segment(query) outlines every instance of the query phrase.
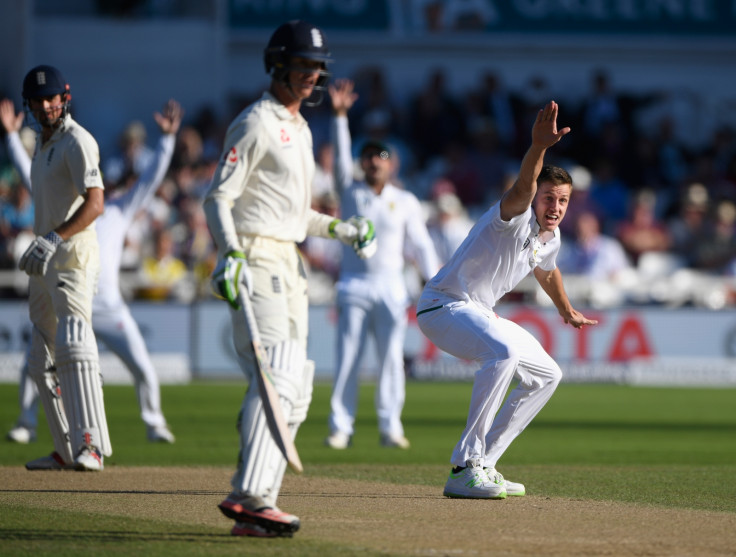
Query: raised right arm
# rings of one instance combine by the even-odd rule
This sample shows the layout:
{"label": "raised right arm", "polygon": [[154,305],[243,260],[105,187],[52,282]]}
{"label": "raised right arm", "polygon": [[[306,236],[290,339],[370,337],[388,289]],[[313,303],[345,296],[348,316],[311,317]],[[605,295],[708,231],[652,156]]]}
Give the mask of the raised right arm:
{"label": "raised right arm", "polygon": [[532,143],[522,161],[519,175],[515,183],[503,196],[500,203],[500,213],[502,220],[508,221],[526,211],[531,205],[537,190],[537,179],[544,163],[544,156],[547,149],[556,143],[565,135],[570,132],[569,126],[557,131],[557,122],[558,106],[555,101],[550,101],[544,108],[539,111],[532,129]]}

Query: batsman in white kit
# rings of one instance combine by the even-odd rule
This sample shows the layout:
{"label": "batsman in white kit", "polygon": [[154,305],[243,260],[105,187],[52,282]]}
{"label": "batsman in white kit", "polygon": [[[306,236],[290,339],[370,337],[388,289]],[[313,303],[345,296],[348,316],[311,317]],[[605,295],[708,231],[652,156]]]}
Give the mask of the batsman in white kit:
{"label": "batsman in white kit", "polygon": [[92,300],[99,271],[99,253],[94,221],[104,211],[104,190],[99,167],[99,153],[96,140],[69,115],[70,88],[57,68],[43,64],[30,70],[24,79],[22,95],[26,109],[36,124],[38,135],[31,170],[31,182],[35,213],[33,233],[37,236],[20,259],[19,267],[29,275],[29,312],[33,327],[28,362],[29,374],[36,383],[54,441],[55,453],[39,460],[39,466],[50,460],[80,470],[103,470],[103,458],[112,454],[105,412],[96,340],[91,327]]}
{"label": "batsman in white kit", "polygon": [[[172,157],[177,133],[181,123],[183,112],[178,102],[169,99],[161,112],[153,114],[162,134],[150,165],[129,189],[106,200],[104,213],[95,221],[100,247],[100,272],[97,291],[92,302],[92,327],[96,337],[120,358],[133,375],[138,401],[149,441],[171,443],[175,441],[161,409],[159,381],[142,335],[122,296],[119,285],[119,273],[125,236],[135,215],[150,202],[164,178]],[[20,386],[21,414],[15,426],[7,435],[10,440],[26,443],[35,437],[38,392],[28,376],[28,361],[21,371]],[[16,116],[10,100],[0,102],[0,117],[7,132],[7,143],[11,158],[26,187],[32,191],[30,171],[31,162],[20,140],[18,132],[22,122],[22,113]],[[63,464],[55,459],[34,461],[28,465],[29,469],[70,468],[71,464]]]}
{"label": "batsman in white kit", "polygon": [[236,117],[227,131],[223,152],[204,203],[208,226],[216,244],[219,260],[213,275],[213,289],[230,304],[235,348],[240,366],[250,382],[237,420],[240,437],[239,465],[231,480],[232,493],[218,506],[224,515],[236,521],[231,533],[238,536],[272,537],[293,535],[300,525],[299,517],[279,510],[276,503],[287,463],[269,429],[257,383],[258,366],[244,312],[239,311],[239,288],[247,288],[258,331],[285,419],[293,439],[306,417],[311,398],[314,362],[307,360],[308,297],[305,269],[296,245],[308,235],[337,238],[363,255],[374,248],[373,224],[351,218],[345,222],[311,210],[311,189],[315,168],[311,131],[300,111],[302,102],[318,104],[322,99],[328,77],[327,64],[332,61],[323,32],[305,21],[291,21],[276,28],[264,52],[265,69],[272,79],[269,90]]}
{"label": "batsman in white kit", "polygon": [[[557,128],[558,105],[551,100],[538,114],[532,129],[532,143],[522,161],[519,175],[513,186],[481,217],[449,261],[425,287],[417,305],[417,318],[420,329],[436,346],[455,357],[479,363],[480,368],[475,375],[466,425],[450,459],[453,466],[444,488],[445,497],[496,499],[525,495],[525,485],[507,480],[496,470],[497,462],[515,438],[522,432],[550,398],[562,377],[561,370],[534,336],[512,321],[499,317],[494,311],[495,303],[531,272],[554,304],[564,321],[576,328],[597,324],[573,308],[565,292],[561,274],[555,262],[560,246],[559,224],[565,215],[573,187],[570,175],[562,168],[543,165],[545,152],[571,130]],[[503,402],[514,378],[519,382]]]}
{"label": "batsman in white kit", "polygon": [[341,201],[341,210],[346,214],[355,214],[371,220],[381,244],[380,253],[369,259],[359,258],[346,247],[343,251],[337,288],[338,329],[337,334],[337,368],[334,379],[329,420],[330,433],[324,443],[331,448],[344,449],[349,446],[353,433],[358,400],[359,369],[364,349],[371,334],[375,342],[378,365],[375,405],[377,414],[380,444],[385,447],[407,449],[411,445],[405,435],[401,417],[405,399],[404,341],[407,326],[407,311],[410,301],[404,274],[407,253],[411,253],[423,280],[429,280],[440,267],[433,243],[425,224],[421,206],[415,195],[390,183],[393,164],[390,145],[370,139],[363,143],[359,154],[364,180],[354,181],[350,134],[347,113],[357,98],[351,80],[342,79],[329,87],[334,113],[332,131],[335,148],[335,175]]}

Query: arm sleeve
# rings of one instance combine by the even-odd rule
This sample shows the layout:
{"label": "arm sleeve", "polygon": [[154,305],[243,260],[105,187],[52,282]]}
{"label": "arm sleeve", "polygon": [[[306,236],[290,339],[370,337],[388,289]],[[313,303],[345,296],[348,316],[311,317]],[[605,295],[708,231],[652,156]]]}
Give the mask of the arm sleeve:
{"label": "arm sleeve", "polygon": [[317,236],[327,238],[332,238],[329,233],[329,225],[336,218],[329,215],[321,213],[309,208],[307,228],[307,236]]}
{"label": "arm sleeve", "polygon": [[212,182],[205,196],[204,207],[207,223],[221,257],[230,251],[241,249],[233,216],[232,209],[237,199],[243,194],[254,167],[262,156],[262,150],[259,146],[257,126],[251,125],[242,122],[229,129],[222,155],[214,174]]}
{"label": "arm sleeve", "polygon": [[353,183],[353,165],[351,139],[347,116],[334,116],[332,120],[331,132],[335,151],[335,180],[339,195]]}
{"label": "arm sleeve", "polygon": [[164,179],[172,158],[175,144],[175,135],[167,134],[160,138],[152,160],[139,179],[117,202],[126,218],[130,219],[152,199]]}
{"label": "arm sleeve", "polygon": [[30,171],[31,165],[31,160],[23,145],[18,132],[14,131],[7,134],[6,138],[6,142],[10,158],[13,165],[19,174],[24,186],[30,191],[31,189]]}
{"label": "arm sleeve", "polygon": [[84,195],[88,189],[97,188],[104,189],[99,164],[100,159],[98,147],[96,142],[91,135],[87,135],[77,136],[77,140],[67,151],[66,159],[73,182],[77,188],[80,195]]}
{"label": "arm sleeve", "polygon": [[406,237],[412,248],[412,253],[416,259],[416,262],[423,279],[427,281],[435,275],[440,267],[439,259],[425,223],[421,216],[423,212],[417,199],[412,195],[406,195],[406,209],[408,217],[406,220]]}

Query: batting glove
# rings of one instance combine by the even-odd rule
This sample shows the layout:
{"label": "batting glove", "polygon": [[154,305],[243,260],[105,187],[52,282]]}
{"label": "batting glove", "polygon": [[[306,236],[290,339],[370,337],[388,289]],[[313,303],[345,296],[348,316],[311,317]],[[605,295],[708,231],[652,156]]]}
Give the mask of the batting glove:
{"label": "batting glove", "polygon": [[211,283],[214,294],[218,297],[227,301],[233,309],[239,309],[240,305],[238,300],[239,288],[242,284],[246,289],[250,297],[253,293],[253,282],[252,273],[247,263],[245,254],[239,251],[234,250],[227,253],[224,259],[219,262],[214,270]]}
{"label": "batting glove", "polygon": [[47,270],[49,262],[56,250],[63,240],[54,230],[43,236],[37,236],[31,243],[19,261],[19,268],[24,271],[29,275],[37,275],[44,276]]}
{"label": "batting glove", "polygon": [[359,216],[355,216],[345,221],[341,221],[338,219],[333,220],[329,227],[329,232],[331,236],[338,239],[345,244],[351,246],[355,252],[359,257],[364,259],[373,256],[377,249],[373,224],[370,220]]}
{"label": "batting glove", "polygon": [[353,241],[352,246],[356,254],[362,259],[367,259],[375,255],[377,248],[377,244],[373,222],[365,217],[355,216],[350,218],[347,222],[355,226],[358,232],[356,239]]}

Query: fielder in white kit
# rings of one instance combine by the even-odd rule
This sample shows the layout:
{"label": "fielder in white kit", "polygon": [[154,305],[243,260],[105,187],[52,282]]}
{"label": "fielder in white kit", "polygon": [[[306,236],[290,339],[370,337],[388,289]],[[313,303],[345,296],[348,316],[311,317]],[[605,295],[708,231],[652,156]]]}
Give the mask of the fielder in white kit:
{"label": "fielder in white kit", "polygon": [[238,468],[231,480],[232,493],[218,506],[224,515],[235,520],[232,535],[264,537],[290,536],[300,528],[299,517],[279,510],[276,502],[287,463],[269,432],[255,377],[258,370],[244,313],[239,310],[238,289],[247,289],[287,424],[294,437],[306,417],[312,394],[314,363],[307,359],[308,298],[306,273],[297,246],[308,235],[338,238],[363,254],[375,247],[371,224],[355,220],[344,222],[311,209],[311,186],[315,172],[311,129],[300,112],[302,102],[320,102],[328,77],[325,65],[332,61],[323,32],[305,21],[291,21],[276,28],[264,52],[265,71],[272,77],[269,90],[257,101],[246,108],[233,120],[226,134],[223,153],[204,203],[208,226],[217,246],[219,262],[213,274],[213,289],[230,304],[235,347],[241,368],[250,382],[238,418],[240,449]]}
{"label": "fielder in white kit", "polygon": [[[466,427],[452,454],[451,462],[454,466],[443,489],[445,497],[498,499],[526,494],[524,485],[505,480],[496,469],[497,462],[514,439],[523,431],[552,395],[561,379],[561,370],[534,336],[512,321],[500,317],[493,312],[496,302],[531,272],[551,299],[565,322],[576,328],[597,324],[573,308],[565,292],[561,275],[555,263],[560,244],[559,223],[565,216],[573,185],[569,174],[561,168],[543,165],[545,152],[571,130],[557,130],[558,105],[551,100],[538,114],[532,129],[532,143],[522,161],[519,175],[513,186],[481,217],[452,257],[434,278],[427,283],[417,305],[418,324],[424,334],[439,348],[456,357],[480,363],[480,369],[475,375]],[[519,381],[501,407],[513,378]]]}
{"label": "fielder in white kit", "polygon": [[408,449],[410,444],[404,433],[401,417],[405,398],[404,341],[407,325],[407,312],[410,302],[404,275],[405,253],[412,253],[423,280],[429,280],[438,270],[440,265],[417,198],[411,193],[397,187],[390,182],[392,164],[390,147],[381,142],[368,140],[361,146],[360,164],[365,179],[361,181],[353,181],[353,163],[347,113],[357,98],[352,80],[342,79],[329,89],[335,115],[332,121],[332,133],[335,146],[336,182],[341,199],[341,212],[358,215],[372,221],[381,246],[380,252],[370,259],[362,259],[344,245],[337,288],[338,329],[337,348],[337,368],[333,383],[329,421],[330,434],[324,443],[331,448],[344,449],[349,446],[353,432],[358,400],[359,365],[369,334],[374,338],[379,365],[375,401],[381,446]]}
{"label": "fielder in white kit", "polygon": [[52,66],[42,65],[30,70],[23,81],[23,99],[38,134],[31,170],[32,193],[35,211],[33,232],[37,235],[19,261],[19,268],[29,275],[29,313],[33,325],[28,360],[29,374],[37,385],[54,442],[55,452],[29,464],[32,470],[37,463],[53,462],[79,470],[99,471],[103,469],[103,457],[113,454],[107,426],[96,341],[91,325],[91,306],[99,270],[99,251],[94,222],[104,209],[104,189],[99,168],[99,149],[93,137],[69,115],[70,89],[60,72]]}
{"label": "fielder in white kit", "polygon": [[[150,202],[166,174],[174,150],[176,134],[181,124],[182,110],[177,101],[169,100],[160,113],[155,113],[154,117],[162,133],[152,162],[136,183],[123,193],[106,199],[104,212],[96,221],[98,239],[100,244],[100,272],[97,291],[92,302],[92,328],[97,338],[122,360],[133,376],[142,419],[147,429],[147,436],[150,441],[173,443],[175,439],[168,426],[161,410],[159,380],[142,336],[119,289],[119,273],[125,236],[135,215]],[[26,187],[31,189],[30,174],[31,162],[17,135],[22,122],[22,113],[16,116],[11,101],[3,100],[0,104],[0,118],[8,133],[7,142],[11,158]],[[35,434],[38,393],[27,374],[27,361],[21,372],[20,387],[21,414],[16,425],[8,434],[8,439],[27,443]],[[63,467],[57,460],[45,462],[52,468]],[[37,462],[35,469],[42,469],[43,462]]]}

